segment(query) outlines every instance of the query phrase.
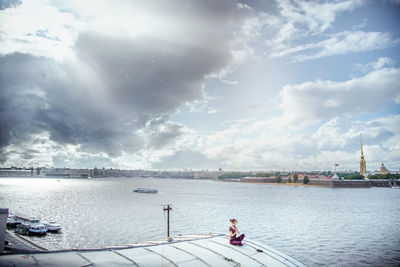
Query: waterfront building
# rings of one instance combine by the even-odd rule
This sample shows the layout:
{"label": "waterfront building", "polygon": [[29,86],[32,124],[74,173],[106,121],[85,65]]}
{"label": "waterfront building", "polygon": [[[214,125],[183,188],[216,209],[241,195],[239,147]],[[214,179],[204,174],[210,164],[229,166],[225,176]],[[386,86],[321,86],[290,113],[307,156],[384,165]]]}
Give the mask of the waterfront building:
{"label": "waterfront building", "polygon": [[360,174],[364,176],[364,178],[367,174],[366,169],[366,163],[363,152],[362,137],[361,133],[360,135],[361,145],[361,151],[360,168]]}

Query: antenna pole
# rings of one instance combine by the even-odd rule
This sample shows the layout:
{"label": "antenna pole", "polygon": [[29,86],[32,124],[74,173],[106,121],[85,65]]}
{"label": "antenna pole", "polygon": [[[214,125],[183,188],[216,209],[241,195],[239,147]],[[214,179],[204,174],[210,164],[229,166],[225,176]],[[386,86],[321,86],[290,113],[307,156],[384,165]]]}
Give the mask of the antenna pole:
{"label": "antenna pole", "polygon": [[172,209],[168,203],[167,207],[164,207],[163,210],[166,211],[167,211],[167,238],[169,242],[170,236],[170,210],[172,210]]}

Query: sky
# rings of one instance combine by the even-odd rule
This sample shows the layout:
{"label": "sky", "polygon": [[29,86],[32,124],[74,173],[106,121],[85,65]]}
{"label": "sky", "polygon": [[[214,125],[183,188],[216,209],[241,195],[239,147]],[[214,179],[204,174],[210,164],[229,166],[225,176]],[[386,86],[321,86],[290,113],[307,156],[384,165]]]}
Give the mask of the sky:
{"label": "sky", "polygon": [[335,1],[257,0],[238,1],[230,0],[173,0],[119,1],[0,0],[0,167],[33,166],[83,168],[101,167],[127,169],[260,170],[333,170],[336,162],[339,170],[359,170],[361,133],[368,172],[378,170],[383,162],[389,170],[400,170],[400,0],[339,0]]}

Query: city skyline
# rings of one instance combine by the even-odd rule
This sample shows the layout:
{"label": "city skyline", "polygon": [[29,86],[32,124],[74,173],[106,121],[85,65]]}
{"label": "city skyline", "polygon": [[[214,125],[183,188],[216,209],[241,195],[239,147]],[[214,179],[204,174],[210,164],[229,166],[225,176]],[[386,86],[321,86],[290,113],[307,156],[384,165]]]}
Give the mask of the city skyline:
{"label": "city skyline", "polygon": [[337,162],[339,170],[358,170],[360,165],[360,133],[362,139],[367,171],[379,170],[383,162],[389,170],[400,170],[400,1],[345,0],[328,2],[322,1],[144,1],[29,1],[0,1],[0,167],[19,166],[43,166],[77,168],[92,168],[96,166],[124,169],[167,169],[282,170],[332,170]]}

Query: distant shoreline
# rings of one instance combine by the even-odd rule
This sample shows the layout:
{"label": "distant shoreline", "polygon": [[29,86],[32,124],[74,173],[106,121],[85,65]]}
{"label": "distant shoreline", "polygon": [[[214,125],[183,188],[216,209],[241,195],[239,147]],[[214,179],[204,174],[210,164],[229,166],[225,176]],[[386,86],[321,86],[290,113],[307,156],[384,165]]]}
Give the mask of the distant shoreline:
{"label": "distant shoreline", "polygon": [[329,188],[329,187],[322,185],[313,185],[298,183],[274,183],[256,182],[247,181],[233,180],[228,179],[222,180],[218,180],[218,179],[215,181],[226,182],[240,183],[253,184],[260,184],[267,185],[286,186],[295,186],[312,187],[316,187]]}

